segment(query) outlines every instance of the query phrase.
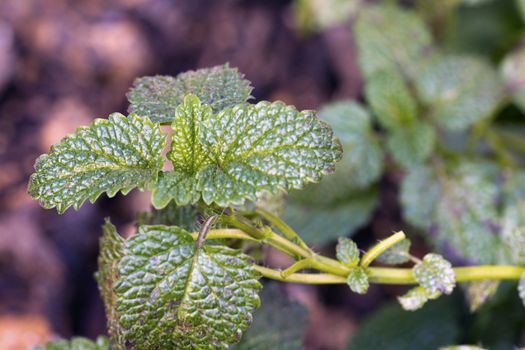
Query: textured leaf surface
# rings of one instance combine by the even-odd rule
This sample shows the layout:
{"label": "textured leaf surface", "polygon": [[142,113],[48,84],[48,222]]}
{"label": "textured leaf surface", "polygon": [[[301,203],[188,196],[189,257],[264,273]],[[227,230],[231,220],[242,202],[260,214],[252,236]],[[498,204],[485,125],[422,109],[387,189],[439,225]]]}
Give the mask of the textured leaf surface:
{"label": "textured leaf surface", "polygon": [[347,283],[351,290],[356,293],[361,294],[366,294],[367,290],[368,290],[369,286],[368,276],[364,268],[360,267],[355,267],[357,268],[352,269],[347,278]]}
{"label": "textured leaf surface", "polygon": [[351,267],[355,266],[359,263],[360,257],[359,258],[360,253],[356,243],[350,239],[343,237],[338,238],[338,243],[336,247],[336,256],[338,260],[347,266]]}
{"label": "textured leaf surface", "polygon": [[360,6],[360,2],[356,0],[300,0],[295,3],[295,14],[300,25],[303,29],[316,30],[322,30],[345,22],[357,11]]}
{"label": "textured leaf surface", "polygon": [[431,293],[423,287],[419,286],[410,290],[404,295],[397,298],[400,304],[404,310],[413,311],[422,308],[427,301],[438,298],[442,294],[439,292]]}
{"label": "textured leaf surface", "polygon": [[156,180],[159,171],[163,165],[161,153],[165,145],[165,137],[158,126],[154,124],[146,117],[131,115],[127,118],[120,114],[113,114],[107,119],[96,119],[91,126],[79,128],[75,133],[65,138],[51,149],[50,153],[39,157],[35,165],[36,172],[30,177],[29,194],[47,208],[55,207],[60,214],[72,205],[76,210],[88,199],[93,203],[104,191],[111,197],[120,191],[125,194],[136,187],[143,189]]}
{"label": "textured leaf surface", "polygon": [[412,124],[416,119],[417,108],[416,102],[411,95],[401,74],[393,70],[377,72],[368,79],[365,89],[367,99],[374,113],[377,117],[379,121],[385,128],[392,129],[397,129]]}
{"label": "textured leaf surface", "polygon": [[250,97],[252,89],[249,81],[245,80],[243,75],[239,73],[237,69],[225,65],[185,72],[174,77],[168,76],[162,76],[144,77],[136,79],[127,96],[130,103],[129,111],[141,115],[149,116],[155,122],[171,122],[175,117],[176,107],[183,102],[184,96],[191,93],[197,96],[204,103],[209,105],[216,112],[229,107],[246,102]]}
{"label": "textured leaf surface", "polygon": [[496,205],[499,193],[492,164],[470,162],[466,161],[439,177],[432,169],[424,167],[415,167],[402,183],[401,196],[405,218],[412,224],[433,232],[433,240],[440,249],[451,248],[461,256],[474,262],[483,263],[497,263],[501,244],[500,237],[494,233],[498,233],[499,216]]}
{"label": "textured leaf surface", "polygon": [[405,127],[395,129],[388,135],[387,146],[394,157],[401,165],[407,168],[420,164],[427,160],[434,150],[436,135],[434,127],[430,124],[426,122],[417,122],[413,124]]}
{"label": "textured leaf surface", "polygon": [[302,349],[307,325],[307,311],[305,307],[295,302],[288,300],[287,296],[281,291],[278,284],[272,283],[265,285],[261,293],[262,307],[255,312],[253,324],[244,334],[241,342],[230,347],[230,350],[265,350],[269,349],[292,350]]}
{"label": "textured leaf surface", "polygon": [[162,174],[153,192],[153,203],[156,208],[163,208],[173,198],[178,205],[191,204],[202,198],[206,204],[215,203],[222,207],[231,204],[242,204],[246,199],[255,200],[265,192],[277,193],[281,190],[300,188],[306,183],[319,181],[324,174],[332,172],[336,161],[341,158],[341,146],[334,136],[330,127],[318,119],[312,111],[298,112],[294,107],[278,102],[273,103],[261,102],[255,105],[244,104],[213,114],[207,105],[202,105],[195,95],[190,95],[185,98],[184,104],[179,106],[172,126],[175,130],[171,151],[168,155],[174,166],[174,171]]}
{"label": "textured leaf surface", "polygon": [[354,33],[357,44],[360,65],[364,75],[368,77],[380,70],[387,69],[402,69],[410,75],[411,70],[431,44],[431,35],[421,19],[414,12],[403,10],[395,6],[385,5],[364,7],[360,12],[354,28]]}
{"label": "textured leaf surface", "polygon": [[466,284],[466,291],[465,295],[468,302],[470,311],[473,312],[477,311],[488,299],[495,295],[497,291],[500,281],[494,280],[484,280],[480,281],[470,282]]}
{"label": "textured leaf surface", "polygon": [[341,192],[348,190],[367,187],[374,182],[381,176],[384,166],[384,155],[378,138],[373,129],[372,119],[368,111],[362,106],[356,102],[344,101],[340,101],[328,105],[322,108],[319,113],[319,117],[328,123],[333,129],[335,134],[341,142],[344,152],[341,161],[336,165],[336,169],[334,173],[327,176],[318,184],[309,185],[307,188],[316,187],[320,187],[319,192],[324,192],[323,186],[338,186]]}
{"label": "textured leaf surface", "polygon": [[456,282],[455,274],[452,268],[452,265],[440,255],[431,253],[424,256],[423,261],[415,265],[413,269],[413,274],[418,283],[430,293],[434,293],[439,292],[447,294],[452,293]]}
{"label": "textured leaf surface", "polygon": [[363,323],[352,338],[348,350],[413,350],[434,349],[459,342],[459,333],[460,327],[458,319],[458,307],[451,302],[450,298],[440,298],[439,300],[433,301],[420,310],[412,312],[406,312],[398,304],[392,304],[382,308],[376,312],[367,320]]}
{"label": "textured leaf surface", "polygon": [[376,259],[379,262],[386,264],[391,264],[393,265],[398,264],[402,264],[407,262],[410,260],[409,249],[410,251],[411,241],[408,239],[404,239],[388,249],[384,252],[379,255]]}
{"label": "textured leaf surface", "polygon": [[32,350],[109,350],[110,348],[109,340],[103,336],[99,336],[95,342],[86,338],[79,337],[75,337],[70,340],[62,340],[54,341],[49,343],[44,346],[38,346],[31,349]]}
{"label": "textured leaf surface", "polygon": [[127,240],[125,246],[125,255],[119,266],[120,277],[116,290],[119,300],[120,323],[124,331],[125,338],[134,345],[135,349],[210,349],[227,348],[228,344],[238,342],[252,320],[252,311],[259,306],[258,290],[260,286],[258,280],[259,276],[252,268],[248,257],[240,252],[224,246],[204,245],[199,249],[189,233],[177,227],[159,226],[141,226],[137,235]]}
{"label": "textured leaf surface", "polygon": [[118,265],[124,254],[124,239],[118,233],[114,225],[107,219],[103,227],[103,235],[100,240],[100,250],[98,258],[98,271],[95,275],[105,307],[106,315],[108,322],[108,328],[112,343],[113,350],[125,350],[125,343],[119,323],[119,317],[117,311],[117,296],[114,290],[118,277]]}
{"label": "textured leaf surface", "polygon": [[[317,195],[310,192],[310,188],[302,191],[295,191],[290,194],[289,199],[284,216],[284,220],[299,233],[306,242],[322,244],[334,240],[338,237],[348,235],[367,223],[378,203],[378,194],[376,189],[369,189],[364,191],[354,192],[347,195],[346,198],[338,198],[332,202],[325,203],[321,194]],[[338,189],[335,183],[325,194],[324,200],[336,194]]]}
{"label": "textured leaf surface", "polygon": [[488,63],[472,57],[448,56],[427,65],[417,77],[416,86],[422,101],[430,107],[432,118],[446,128],[452,130],[463,130],[475,123],[489,116],[502,100],[503,90],[502,84],[497,73]]}

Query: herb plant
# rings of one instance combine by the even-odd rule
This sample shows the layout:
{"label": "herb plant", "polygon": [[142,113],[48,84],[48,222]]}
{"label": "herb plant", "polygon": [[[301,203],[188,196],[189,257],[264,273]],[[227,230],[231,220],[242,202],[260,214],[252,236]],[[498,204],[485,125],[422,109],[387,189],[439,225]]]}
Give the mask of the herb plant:
{"label": "herb plant", "polygon": [[[71,207],[77,209],[87,200],[93,202],[104,192],[111,198],[119,192],[126,194],[135,188],[151,191],[154,211],[140,215],[137,233],[128,239],[122,238],[108,218],[103,227],[97,277],[108,318],[108,327],[113,349],[167,349],[268,348],[249,328],[255,311],[260,305],[261,277],[287,282],[317,284],[346,284],[353,293],[365,294],[370,283],[416,285],[398,299],[406,310],[420,309],[426,301],[452,292],[456,284],[484,280],[521,280],[519,294],[525,297],[525,271],[521,260],[478,254],[486,244],[496,244],[482,238],[483,231],[474,239],[463,233],[468,222],[446,215],[454,207],[432,208],[440,203],[412,204],[422,187],[431,195],[443,195],[444,189],[435,190],[432,186],[454,186],[429,182],[434,174],[428,166],[412,168],[403,196],[408,216],[423,226],[431,224],[437,215],[445,216],[441,230],[466,243],[464,254],[486,263],[504,261],[511,264],[453,267],[442,255],[431,253],[419,258],[410,253],[410,243],[403,232],[397,232],[361,254],[356,244],[346,236],[339,238],[334,259],[316,253],[280,215],[283,193],[306,186],[330,186],[339,177],[350,176],[348,187],[370,186],[383,172],[383,149],[372,127],[369,111],[353,103],[329,107],[325,123],[312,111],[300,111],[281,102],[249,103],[252,87],[237,70],[226,65],[179,74],[176,78],[156,76],[137,79],[129,93],[130,115],[114,113],[107,119],[98,119],[65,138],[37,160],[29,185],[29,193],[46,208],[56,208],[60,214]],[[371,106],[381,125],[390,132],[386,145],[402,166],[412,167],[429,159],[437,136],[432,121],[417,120],[417,106],[400,72],[374,76],[367,88]],[[459,187],[446,195],[459,196],[449,205],[468,206],[472,216],[483,209],[486,193],[481,191],[470,203],[462,203],[461,193],[471,186],[478,188],[488,180],[482,175],[467,175],[469,169],[486,166],[468,163],[454,171],[454,185]],[[293,258],[295,263],[283,270],[263,266],[256,257],[245,253],[258,246],[269,246]],[[446,118],[451,113],[464,107],[439,104],[433,118],[445,127],[462,128],[472,124],[474,119]],[[439,87],[455,83],[447,80],[434,87],[433,71],[429,71],[421,83],[430,100],[441,97]],[[364,73],[371,74],[388,63],[369,60]],[[298,349],[297,339],[287,339],[284,333],[279,343],[283,348]],[[47,345],[49,349],[70,349],[77,340]],[[388,265],[412,263],[412,267],[372,267],[375,261]],[[330,197],[333,193],[314,187],[310,192]],[[328,123],[338,125],[341,141],[336,137]],[[101,338],[92,349],[108,348]],[[447,60],[432,67],[440,70],[448,67]],[[446,172],[440,160],[432,160],[432,164]],[[171,125],[172,133],[165,133],[160,125]],[[334,173],[316,185],[324,176],[333,173],[342,156],[343,161]],[[519,206],[509,198],[508,211]],[[465,62],[466,68],[476,69],[476,65]],[[262,322],[255,320],[256,327],[264,328]],[[342,153],[350,143],[349,155]],[[327,220],[324,225],[328,228],[333,224]],[[363,40],[363,45],[377,39]]]}

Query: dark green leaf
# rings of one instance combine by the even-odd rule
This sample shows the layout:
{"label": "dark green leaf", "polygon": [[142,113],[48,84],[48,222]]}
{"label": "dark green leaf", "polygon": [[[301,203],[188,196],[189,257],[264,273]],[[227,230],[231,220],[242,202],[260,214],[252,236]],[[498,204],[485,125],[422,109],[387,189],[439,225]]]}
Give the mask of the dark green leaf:
{"label": "dark green leaf", "polygon": [[56,207],[60,214],[72,205],[76,210],[88,199],[93,203],[104,191],[111,197],[121,190],[125,195],[134,188],[144,189],[157,180],[157,175],[163,164],[161,153],[165,145],[165,137],[161,132],[159,127],[146,118],[131,115],[127,118],[115,112],[107,119],[96,119],[91,126],[79,128],[75,133],[65,138],[51,149],[50,153],[40,156],[35,165],[36,172],[30,176],[29,194],[46,208]]}
{"label": "dark green leaf", "polygon": [[310,111],[298,112],[293,106],[287,106],[280,102],[273,103],[261,102],[255,105],[244,104],[213,114],[207,105],[202,105],[196,96],[190,95],[185,98],[184,104],[178,107],[177,117],[173,122],[174,134],[172,148],[168,156],[173,161],[174,171],[162,174],[153,192],[153,205],[158,208],[165,207],[172,198],[179,205],[191,204],[202,198],[206,204],[216,203],[220,206],[227,206],[231,204],[242,204],[246,200],[255,200],[265,192],[276,193],[280,191],[303,187],[306,183],[319,181],[324,174],[332,172],[336,161],[341,158],[341,146],[328,125],[317,119],[314,113]]}
{"label": "dark green leaf", "polygon": [[180,74],[175,77],[165,76],[144,77],[136,79],[127,96],[130,103],[129,111],[137,114],[150,116],[153,121],[161,123],[170,122],[175,118],[176,107],[183,102],[184,96],[191,93],[197,96],[205,104],[209,104],[215,113],[229,107],[246,102],[250,97],[252,89],[249,81],[243,78],[236,68],[230,68],[228,64],[186,72]]}
{"label": "dark green leaf", "polygon": [[137,220],[137,226],[148,225],[158,225],[177,226],[191,232],[199,231],[198,223],[199,215],[199,210],[194,206],[177,206],[173,201],[167,206],[160,210],[153,210],[149,212],[145,212],[139,213]]}
{"label": "dark green leaf", "polygon": [[305,307],[295,302],[290,301],[287,297],[280,289],[278,284],[271,283],[265,286],[261,293],[262,307],[255,312],[253,324],[245,333],[239,343],[230,347],[230,350],[265,350],[269,349],[290,350],[302,349],[307,323],[307,311]]}
{"label": "dark green leaf", "polygon": [[260,303],[257,293],[261,286],[258,281],[259,275],[253,270],[249,257],[236,250],[223,246],[205,244],[200,248],[188,232],[177,227],[159,226],[141,226],[137,234],[128,240],[125,245],[125,255],[119,266],[120,277],[116,289],[118,297],[118,310],[120,314],[120,324],[124,331],[125,338],[138,350],[160,349],[212,349],[227,348],[229,344],[238,342],[252,321],[252,312]]}
{"label": "dark green leaf", "polygon": [[109,350],[110,348],[109,340],[103,336],[99,336],[95,342],[86,338],[78,337],[74,337],[69,341],[65,340],[61,340],[50,342],[44,346],[38,346],[31,349],[32,350]]}
{"label": "dark green leaf", "polygon": [[119,318],[117,310],[117,297],[114,290],[118,277],[118,265],[124,254],[124,239],[118,233],[114,225],[107,218],[103,228],[103,235],[100,240],[100,250],[98,258],[98,271],[95,276],[98,283],[99,288],[105,307],[106,315],[108,322],[109,333],[111,337],[112,349],[117,350],[125,350],[125,343],[121,329],[118,323]]}
{"label": "dark green leaf", "polygon": [[455,343],[459,340],[459,328],[457,306],[453,304],[449,298],[440,298],[439,300],[431,302],[420,310],[412,312],[406,312],[397,304],[389,305],[380,309],[362,324],[351,340],[348,349],[353,350],[414,350],[433,349]]}

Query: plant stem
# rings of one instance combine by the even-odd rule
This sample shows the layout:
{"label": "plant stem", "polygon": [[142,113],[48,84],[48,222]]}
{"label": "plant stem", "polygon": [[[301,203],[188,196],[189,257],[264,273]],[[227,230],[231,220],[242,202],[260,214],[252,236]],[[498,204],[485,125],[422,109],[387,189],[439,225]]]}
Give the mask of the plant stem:
{"label": "plant stem", "polygon": [[[304,249],[273,232],[262,239],[257,239],[239,229],[214,229],[207,232],[206,239],[236,239],[247,240],[260,243],[265,243],[291,256],[300,255],[308,262],[300,263],[294,269],[298,271],[303,268],[312,268],[330,273],[292,273],[286,276],[280,271],[257,265],[253,267],[265,277],[281,281],[296,283],[317,284],[346,284],[346,277],[352,269],[334,260],[317,254],[312,255]],[[482,265],[480,266],[458,267],[453,269],[456,275],[456,282],[463,282],[485,280],[519,280],[525,271],[525,267],[505,265]],[[411,285],[417,283],[410,268],[378,267],[366,267],[370,283]],[[401,238],[401,234],[394,240],[386,239],[375,246],[370,251],[380,252],[369,255],[377,257],[382,251],[380,247],[387,249],[397,242],[391,243]],[[199,233],[192,233],[193,238],[197,241]]]}
{"label": "plant stem", "polygon": [[394,245],[399,242],[406,238],[404,232],[400,231],[382,241],[381,241],[366,252],[363,256],[361,260],[361,266],[365,267],[365,268],[369,266],[379,255]]}
{"label": "plant stem", "polygon": [[310,248],[291,227],[287,224],[280,218],[276,215],[266,210],[261,208],[257,208],[256,212],[260,215],[278,230],[288,239],[293,241],[297,243],[298,245],[311,253],[313,253]]}

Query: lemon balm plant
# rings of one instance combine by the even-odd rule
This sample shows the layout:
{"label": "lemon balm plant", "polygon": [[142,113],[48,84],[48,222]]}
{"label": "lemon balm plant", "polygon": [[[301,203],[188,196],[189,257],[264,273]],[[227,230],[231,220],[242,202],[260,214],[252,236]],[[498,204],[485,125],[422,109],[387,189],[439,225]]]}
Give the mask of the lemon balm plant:
{"label": "lemon balm plant", "polygon": [[[342,156],[342,147],[329,125],[318,118],[314,111],[300,111],[281,102],[249,103],[252,87],[237,70],[225,65],[180,74],[176,77],[157,76],[138,78],[129,93],[130,115],[113,114],[106,119],[99,119],[66,137],[38,159],[29,184],[29,193],[46,208],[56,208],[60,214],[71,207],[78,209],[87,200],[94,202],[103,192],[111,197],[120,192],[126,194],[135,188],[151,191],[154,210],[140,217],[138,230],[131,238],[123,239],[108,219],[103,227],[97,277],[106,310],[112,349],[168,349],[267,348],[265,337],[251,339],[248,329],[252,323],[254,311],[260,307],[261,277],[286,282],[317,284],[347,284],[354,293],[366,293],[370,283],[416,285],[406,294],[398,298],[406,310],[419,309],[426,301],[452,292],[457,283],[484,280],[519,280],[525,270],[522,266],[498,265],[454,267],[440,255],[432,253],[419,258],[410,254],[410,243],[403,232],[396,233],[361,254],[355,243],[346,237],[339,238],[334,259],[318,254],[280,216],[274,208],[284,192],[320,181],[323,176],[333,172]],[[246,253],[256,246],[269,246],[293,258],[296,262],[284,269],[272,269]],[[78,338],[48,345],[48,349],[70,349],[75,342],[92,349],[106,349],[110,345],[102,338],[95,343]],[[281,349],[300,348],[298,340],[284,337],[278,342]],[[164,133],[160,125],[171,125],[172,133]],[[412,267],[384,267],[412,262]],[[372,266],[377,260],[383,267]]]}

